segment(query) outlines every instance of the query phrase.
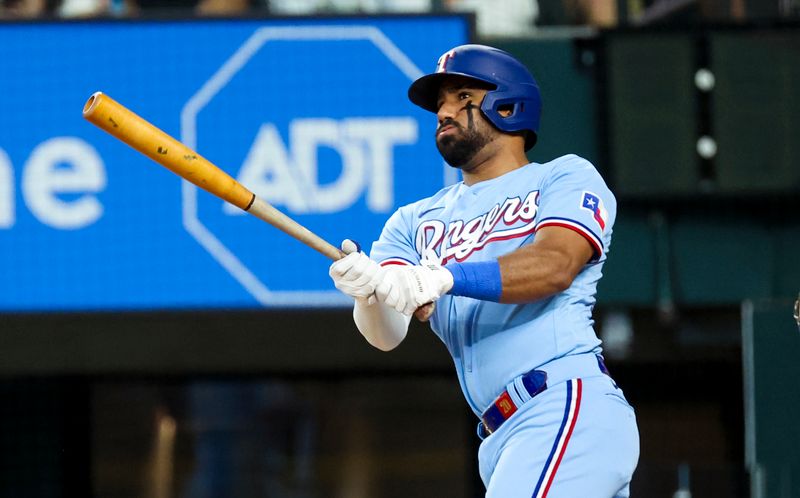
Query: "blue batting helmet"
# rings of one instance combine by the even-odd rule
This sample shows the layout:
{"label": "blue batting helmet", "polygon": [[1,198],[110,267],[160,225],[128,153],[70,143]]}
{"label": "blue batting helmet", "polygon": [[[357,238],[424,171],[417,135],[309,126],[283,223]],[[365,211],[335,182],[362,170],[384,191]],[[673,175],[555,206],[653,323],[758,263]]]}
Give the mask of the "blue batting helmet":
{"label": "blue batting helmet", "polygon": [[[494,126],[505,132],[514,132],[527,131],[525,147],[526,151],[535,145],[540,121],[541,109],[541,95],[535,79],[524,65],[508,53],[502,50],[484,45],[469,44],[456,47],[445,53],[439,58],[435,72],[421,77],[412,83],[408,91],[408,98],[415,104],[431,112],[436,113],[439,88],[443,81],[450,75],[462,76],[485,83],[493,87],[486,95],[480,107],[481,111]],[[511,114],[505,118],[497,111],[511,108]]]}

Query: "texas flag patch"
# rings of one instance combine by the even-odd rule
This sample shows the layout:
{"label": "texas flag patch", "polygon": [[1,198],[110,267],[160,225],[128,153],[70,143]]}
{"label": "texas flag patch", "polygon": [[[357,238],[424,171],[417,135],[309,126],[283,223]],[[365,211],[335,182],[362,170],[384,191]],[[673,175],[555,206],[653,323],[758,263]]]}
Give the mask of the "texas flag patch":
{"label": "texas flag patch", "polygon": [[596,221],[603,231],[605,228],[608,217],[608,213],[604,207],[602,200],[596,195],[590,192],[584,192],[581,205],[581,208],[586,209],[592,212],[594,220]]}

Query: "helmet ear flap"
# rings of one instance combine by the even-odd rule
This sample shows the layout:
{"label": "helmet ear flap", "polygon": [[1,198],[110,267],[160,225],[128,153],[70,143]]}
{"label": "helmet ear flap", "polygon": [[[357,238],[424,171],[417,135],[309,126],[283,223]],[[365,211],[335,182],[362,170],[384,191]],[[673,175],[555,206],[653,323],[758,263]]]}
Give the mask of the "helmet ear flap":
{"label": "helmet ear flap", "polygon": [[[494,123],[512,118],[519,113],[523,113],[525,108],[525,101],[522,102],[505,104],[498,106],[496,114],[497,118],[496,120],[490,119],[486,113],[482,111],[492,125],[506,133],[519,135],[523,137],[525,142],[525,150],[528,151],[534,147],[538,140],[537,133],[529,129],[525,129],[514,131],[505,131]],[[508,115],[502,114],[505,110],[509,111]]]}

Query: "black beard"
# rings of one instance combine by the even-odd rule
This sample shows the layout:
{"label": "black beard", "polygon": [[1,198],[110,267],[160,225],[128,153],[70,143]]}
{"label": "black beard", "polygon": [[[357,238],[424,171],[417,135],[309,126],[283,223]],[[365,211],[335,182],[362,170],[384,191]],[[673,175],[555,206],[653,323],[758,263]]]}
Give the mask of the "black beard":
{"label": "black beard", "polygon": [[457,168],[462,168],[469,163],[482,148],[491,141],[490,137],[477,131],[473,128],[465,129],[456,123],[450,123],[457,128],[460,132],[453,135],[448,135],[436,141],[437,148],[445,161],[451,166]]}

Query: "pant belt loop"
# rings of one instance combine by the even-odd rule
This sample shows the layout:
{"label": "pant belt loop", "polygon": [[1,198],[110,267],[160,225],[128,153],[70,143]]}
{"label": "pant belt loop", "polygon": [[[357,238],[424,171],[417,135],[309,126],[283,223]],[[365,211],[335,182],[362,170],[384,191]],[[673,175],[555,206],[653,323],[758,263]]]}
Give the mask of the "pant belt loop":
{"label": "pant belt loop", "polygon": [[506,385],[505,390],[513,402],[518,410],[526,401],[522,393],[516,386],[516,379]]}
{"label": "pant belt loop", "polygon": [[477,424],[477,434],[480,440],[484,440],[487,436],[488,437],[489,433],[486,429],[482,421]]}
{"label": "pant belt loop", "polygon": [[524,384],[523,377],[525,376],[519,376],[513,380],[513,387],[515,388],[521,399],[521,401],[520,406],[533,398],[528,391]]}

